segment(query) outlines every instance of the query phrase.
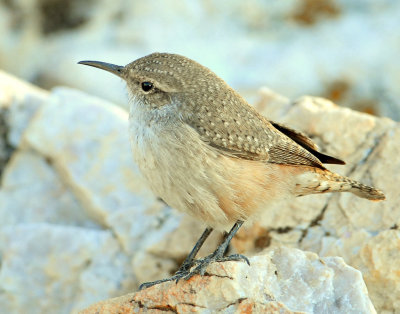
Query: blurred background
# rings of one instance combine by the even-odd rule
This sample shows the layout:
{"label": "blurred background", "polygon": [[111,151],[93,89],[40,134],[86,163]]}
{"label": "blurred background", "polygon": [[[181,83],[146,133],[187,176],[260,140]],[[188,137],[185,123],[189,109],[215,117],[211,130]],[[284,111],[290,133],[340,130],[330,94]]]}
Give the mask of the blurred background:
{"label": "blurred background", "polygon": [[187,56],[210,68],[248,99],[250,103],[254,102],[258,89],[264,86],[292,99],[305,94],[327,97],[340,105],[377,115],[400,120],[400,2],[389,0],[291,0],[280,1],[234,0],[228,1],[192,0],[137,1],[119,0],[112,1],[100,0],[0,0],[0,68],[47,89],[60,85],[75,87],[123,105],[127,102],[124,85],[109,74],[75,64],[81,60],[97,60],[123,65],[152,52],[172,52]]}

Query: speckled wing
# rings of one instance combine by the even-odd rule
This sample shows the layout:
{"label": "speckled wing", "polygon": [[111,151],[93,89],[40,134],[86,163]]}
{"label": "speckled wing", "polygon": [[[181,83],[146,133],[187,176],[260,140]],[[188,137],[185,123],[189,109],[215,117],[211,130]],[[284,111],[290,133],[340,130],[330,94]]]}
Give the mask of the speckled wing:
{"label": "speckled wing", "polygon": [[344,165],[345,163],[344,161],[337,158],[322,153],[318,151],[318,147],[308,136],[301,132],[292,129],[284,125],[271,121],[269,122],[278,130],[290,138],[298,144],[307,150],[316,157],[323,163],[330,164],[339,164]]}
{"label": "speckled wing", "polygon": [[[200,135],[203,140],[223,154],[251,160],[265,161],[270,163],[311,166],[325,169],[319,159],[295,141],[277,129],[266,119],[257,112],[254,108],[249,105],[234,91],[230,89],[230,92],[224,94],[222,99],[211,99],[212,103],[205,106],[199,106],[191,117],[189,123]],[[310,139],[305,140],[303,137],[303,141],[312,149],[318,148]],[[301,138],[300,133],[298,132],[298,137]]]}

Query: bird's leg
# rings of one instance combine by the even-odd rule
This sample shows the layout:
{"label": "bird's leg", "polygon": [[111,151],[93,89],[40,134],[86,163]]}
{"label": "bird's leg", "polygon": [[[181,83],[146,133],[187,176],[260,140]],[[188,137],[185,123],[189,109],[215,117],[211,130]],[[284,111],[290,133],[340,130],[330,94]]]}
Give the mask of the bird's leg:
{"label": "bird's leg", "polygon": [[200,249],[206,240],[213,230],[213,228],[211,228],[207,227],[195,245],[192,250],[186,258],[178,270],[175,274],[176,275],[182,273],[187,273],[190,269],[195,263],[194,259]]}
{"label": "bird's leg", "polygon": [[245,261],[249,266],[250,263],[246,256],[240,254],[236,254],[225,256],[224,255],[229,244],[231,240],[242,225],[244,221],[238,220],[226,236],[222,243],[218,247],[213,253],[206,257],[196,261],[195,262],[197,265],[194,270],[188,273],[184,278],[187,279],[191,278],[193,275],[197,274],[204,275],[205,272],[209,264],[213,262],[232,261]]}
{"label": "bird's leg", "polygon": [[140,285],[139,290],[147,288],[160,283],[176,280],[177,282],[182,278],[188,275],[191,267],[196,263],[195,259],[194,259],[200,249],[206,240],[213,230],[213,228],[207,227],[197,242],[176,273],[170,278],[144,283]]}

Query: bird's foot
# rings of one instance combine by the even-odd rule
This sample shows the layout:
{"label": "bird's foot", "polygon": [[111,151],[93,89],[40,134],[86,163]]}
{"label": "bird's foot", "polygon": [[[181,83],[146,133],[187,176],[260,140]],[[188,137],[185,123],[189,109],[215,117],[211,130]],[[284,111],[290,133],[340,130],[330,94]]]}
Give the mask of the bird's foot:
{"label": "bird's foot", "polygon": [[189,273],[189,271],[185,272],[182,272],[178,273],[178,272],[171,277],[166,279],[159,280],[151,282],[147,282],[142,284],[139,286],[139,290],[147,289],[148,288],[158,284],[170,281],[174,281],[178,282],[181,279],[186,277]]}
{"label": "bird's foot", "polygon": [[[247,257],[243,255],[239,254],[235,254],[227,256],[223,256],[217,252],[214,253],[204,258],[183,263],[176,273],[172,277],[164,279],[151,282],[147,282],[140,285],[139,290],[142,290],[158,284],[170,281],[174,281],[177,283],[182,279],[187,280],[198,274],[202,276],[205,274],[207,268],[210,264],[214,262],[237,261],[243,261],[250,265],[250,263]],[[190,269],[194,266],[196,267],[192,270]]]}
{"label": "bird's foot", "polygon": [[193,259],[191,260],[185,260],[183,263],[173,276],[169,278],[155,281],[151,282],[147,282],[142,284],[139,286],[139,290],[142,290],[161,283],[171,281],[176,281],[177,284],[180,279],[185,278],[190,274],[190,269],[198,263],[198,261]]}
{"label": "bird's foot", "polygon": [[194,276],[194,275],[198,274],[202,276],[205,274],[207,268],[210,264],[214,262],[237,261],[243,261],[247,263],[250,267],[250,263],[247,257],[243,255],[239,254],[235,254],[227,256],[222,256],[224,255],[217,251],[212,254],[204,258],[197,260],[193,261],[196,265],[196,267],[192,270],[187,273],[183,278],[187,280]]}
{"label": "bird's foot", "polygon": [[[231,240],[243,223],[244,221],[238,220],[229,232],[223,241],[214,252],[210,255],[204,258],[197,260],[193,259],[201,246],[213,229],[207,227],[203,234],[199,240],[196,244],[192,251],[178,270],[171,278],[164,279],[152,282],[144,283],[139,287],[139,290],[145,289],[157,284],[170,281],[176,281],[176,284],[181,278],[187,280],[197,274],[204,275],[208,266],[209,265],[214,262],[235,261],[243,261],[250,265],[250,263],[247,257],[243,255],[239,254],[235,254],[228,256],[223,256]],[[195,266],[195,267],[192,271],[191,269]]]}

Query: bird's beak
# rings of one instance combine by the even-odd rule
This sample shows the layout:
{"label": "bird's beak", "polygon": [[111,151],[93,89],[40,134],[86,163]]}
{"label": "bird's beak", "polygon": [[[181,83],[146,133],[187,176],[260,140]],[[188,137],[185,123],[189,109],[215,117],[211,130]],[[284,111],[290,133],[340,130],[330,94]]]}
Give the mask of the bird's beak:
{"label": "bird's beak", "polygon": [[77,63],[90,66],[98,68],[112,73],[120,77],[122,77],[124,66],[120,66],[103,62],[97,61],[81,61]]}

